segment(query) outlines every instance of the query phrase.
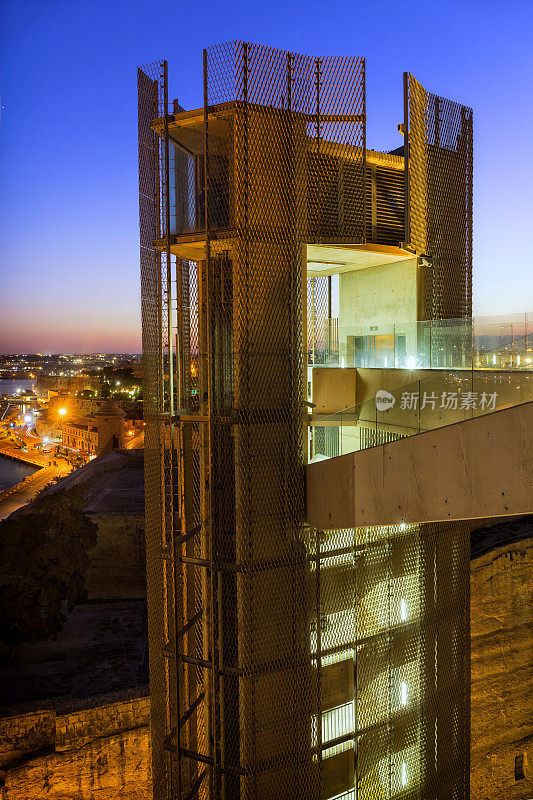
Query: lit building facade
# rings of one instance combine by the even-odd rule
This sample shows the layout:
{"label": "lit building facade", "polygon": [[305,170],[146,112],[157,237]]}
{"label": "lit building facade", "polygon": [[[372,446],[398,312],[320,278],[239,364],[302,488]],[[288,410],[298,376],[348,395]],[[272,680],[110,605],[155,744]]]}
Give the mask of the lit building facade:
{"label": "lit building facade", "polygon": [[63,445],[74,450],[78,450],[85,455],[98,455],[116,449],[122,449],[125,445],[124,411],[111,399],[103,402],[99,409],[93,413],[73,419],[66,418],[62,425],[62,441]]}
{"label": "lit building facade", "polygon": [[[409,145],[387,154],[367,149],[365,63],[361,58],[313,58],[236,41],[204,52],[204,106],[191,112],[169,104],[166,61],[138,71],[148,601],[154,797],[241,800],[369,800],[398,797],[465,800],[469,793],[469,523],[417,521],[338,529],[317,529],[308,523],[305,473],[313,430],[313,373],[336,350],[339,365],[356,368],[380,325],[471,318],[472,232],[472,110],[428,93],[411,75],[404,76],[405,118],[400,127]],[[417,327],[412,337],[400,331],[379,345],[408,355],[419,347]],[[366,447],[401,436],[381,428],[366,436]],[[337,324],[331,309],[335,290],[338,294]]]}

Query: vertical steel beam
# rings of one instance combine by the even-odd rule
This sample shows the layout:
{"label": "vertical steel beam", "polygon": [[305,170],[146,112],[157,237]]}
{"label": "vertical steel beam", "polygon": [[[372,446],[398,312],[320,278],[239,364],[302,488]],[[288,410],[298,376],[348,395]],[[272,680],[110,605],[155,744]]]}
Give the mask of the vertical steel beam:
{"label": "vertical steel beam", "polygon": [[363,99],[362,103],[363,123],[362,121],[363,128],[362,147],[363,151],[362,155],[363,169],[363,191],[362,195],[363,201],[363,207],[362,211],[363,215],[362,238],[363,243],[367,241],[366,226],[366,215],[364,205],[366,203],[367,177],[367,116],[366,93],[366,59],[362,58],[361,78]]}
{"label": "vertical steel beam", "polygon": [[[320,161],[320,140],[321,136],[320,123],[320,97],[321,75],[321,59],[316,57],[315,62],[315,126],[317,170],[316,182],[317,204],[318,213],[317,218],[317,227],[316,236],[317,242],[321,242],[321,229],[322,231],[321,219],[322,171]],[[314,347],[313,349],[313,364],[314,362]]]}
{"label": "vertical steel beam", "polygon": [[405,202],[405,210],[404,214],[405,218],[404,227],[405,228],[404,235],[405,246],[409,246],[411,238],[410,225],[410,188],[409,184],[410,176],[409,177],[410,145],[409,116],[409,73],[403,72],[403,95],[404,117],[404,180]]}

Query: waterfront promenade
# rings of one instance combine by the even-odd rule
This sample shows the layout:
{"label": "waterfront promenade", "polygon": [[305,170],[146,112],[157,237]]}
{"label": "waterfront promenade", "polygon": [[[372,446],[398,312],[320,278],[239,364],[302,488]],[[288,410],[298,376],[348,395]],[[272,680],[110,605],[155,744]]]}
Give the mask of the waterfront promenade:
{"label": "waterfront promenade", "polygon": [[11,458],[38,467],[37,471],[16,485],[0,493],[0,520],[4,519],[16,510],[32,501],[41,490],[52,480],[57,477],[63,477],[71,471],[71,466],[65,459],[58,458],[51,453],[43,453],[30,449],[33,443],[30,437],[23,437],[27,438],[28,452],[24,452],[13,443],[7,440],[0,440],[0,455]]}

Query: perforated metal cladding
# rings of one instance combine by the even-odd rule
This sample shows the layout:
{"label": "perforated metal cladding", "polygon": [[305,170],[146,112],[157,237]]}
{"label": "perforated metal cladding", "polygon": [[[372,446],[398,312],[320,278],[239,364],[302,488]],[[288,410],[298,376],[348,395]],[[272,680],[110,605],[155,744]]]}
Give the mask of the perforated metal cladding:
{"label": "perforated metal cladding", "polygon": [[[171,208],[172,159],[167,130],[157,146],[148,119],[165,111],[164,69],[153,78],[144,73],[142,113],[141,187],[149,199],[143,268],[143,321],[146,350],[149,435],[147,458],[147,529],[154,762],[154,797],[241,800],[320,800],[338,796],[381,798],[408,792],[410,797],[464,797],[465,584],[467,551],[456,527],[417,526],[318,532],[304,526],[304,341],[305,243],[312,241],[358,241],[364,236],[364,65],[360,59],[316,59],[238,42],[211,48],[205,55],[205,128],[203,194],[195,206],[195,230],[203,218],[206,239],[205,260],[194,262],[170,256]],[[442,779],[449,795],[438,792]]]}
{"label": "perforated metal cladding", "polygon": [[408,118],[407,122],[408,140],[405,147],[406,159],[406,166],[408,171],[409,227],[409,242],[419,253],[426,253],[427,249],[427,173],[428,167],[426,121],[427,92],[418,81],[409,74],[408,79]]}
{"label": "perforated metal cladding", "polygon": [[[213,218],[208,274],[212,288],[210,371],[212,420],[210,428],[211,456],[212,548],[217,563],[215,583],[220,587],[213,643],[222,665],[222,675],[213,700],[213,712],[218,732],[215,758],[222,774],[218,779],[228,798],[318,797],[318,777],[311,756],[311,710],[317,694],[312,691],[307,608],[308,564],[301,526],[303,518],[303,353],[302,330],[303,236],[305,229],[305,124],[294,111],[312,102],[312,62],[293,60],[283,51],[238,43],[207,52],[208,106],[231,93],[240,100],[233,117],[233,217],[236,235],[228,241],[220,239],[218,220]],[[237,85],[222,89],[229,75]]]}
{"label": "perforated metal cladding", "polygon": [[307,279],[307,342],[308,364],[313,365],[325,364],[331,348],[330,318],[331,314],[330,281],[329,277],[312,277]]}
{"label": "perforated metal cladding", "polygon": [[166,281],[160,253],[154,248],[154,241],[160,237],[160,144],[150,127],[151,120],[159,114],[163,95],[164,63],[156,63],[138,71],[139,127],[139,195],[141,284],[143,359],[143,401],[145,425],[145,518],[148,604],[149,608],[150,682],[159,690],[152,695],[151,727],[154,756],[153,775],[155,796],[164,796],[167,780],[163,741],[168,722],[168,677],[161,650],[168,637],[168,615],[163,603],[165,577],[161,553],[167,533],[168,455],[170,445],[162,418],[165,404],[163,314],[163,285]]}
{"label": "perforated metal cladding", "polygon": [[472,220],[473,164],[473,111],[467,107],[427,92],[412,75],[408,75],[408,107],[409,155],[408,159],[410,243],[417,251],[430,257],[430,266],[425,269],[425,315],[427,319],[471,317],[472,309]]}
{"label": "perforated metal cladding", "polygon": [[366,106],[365,63],[363,58],[331,58],[314,59],[315,85],[315,119],[308,120],[307,133],[310,139],[307,170],[308,174],[308,241],[363,242],[365,234],[365,188]]}
{"label": "perforated metal cladding", "polygon": [[[323,787],[348,792],[355,784],[357,797],[366,800],[388,800],[396,797],[465,799],[469,796],[468,773],[469,739],[469,531],[464,522],[337,530],[311,533],[311,542],[316,542],[311,575],[313,587],[318,586],[319,601],[310,600],[312,656],[319,664],[324,763],[322,767]],[[334,766],[335,782],[326,781],[329,765]]]}

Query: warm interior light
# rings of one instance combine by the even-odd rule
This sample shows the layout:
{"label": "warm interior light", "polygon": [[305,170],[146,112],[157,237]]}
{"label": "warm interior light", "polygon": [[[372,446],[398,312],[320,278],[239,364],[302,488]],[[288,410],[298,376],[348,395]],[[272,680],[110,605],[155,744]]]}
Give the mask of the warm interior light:
{"label": "warm interior light", "polygon": [[400,688],[400,701],[401,707],[405,707],[407,705],[408,693],[407,684],[405,681],[401,681]]}

